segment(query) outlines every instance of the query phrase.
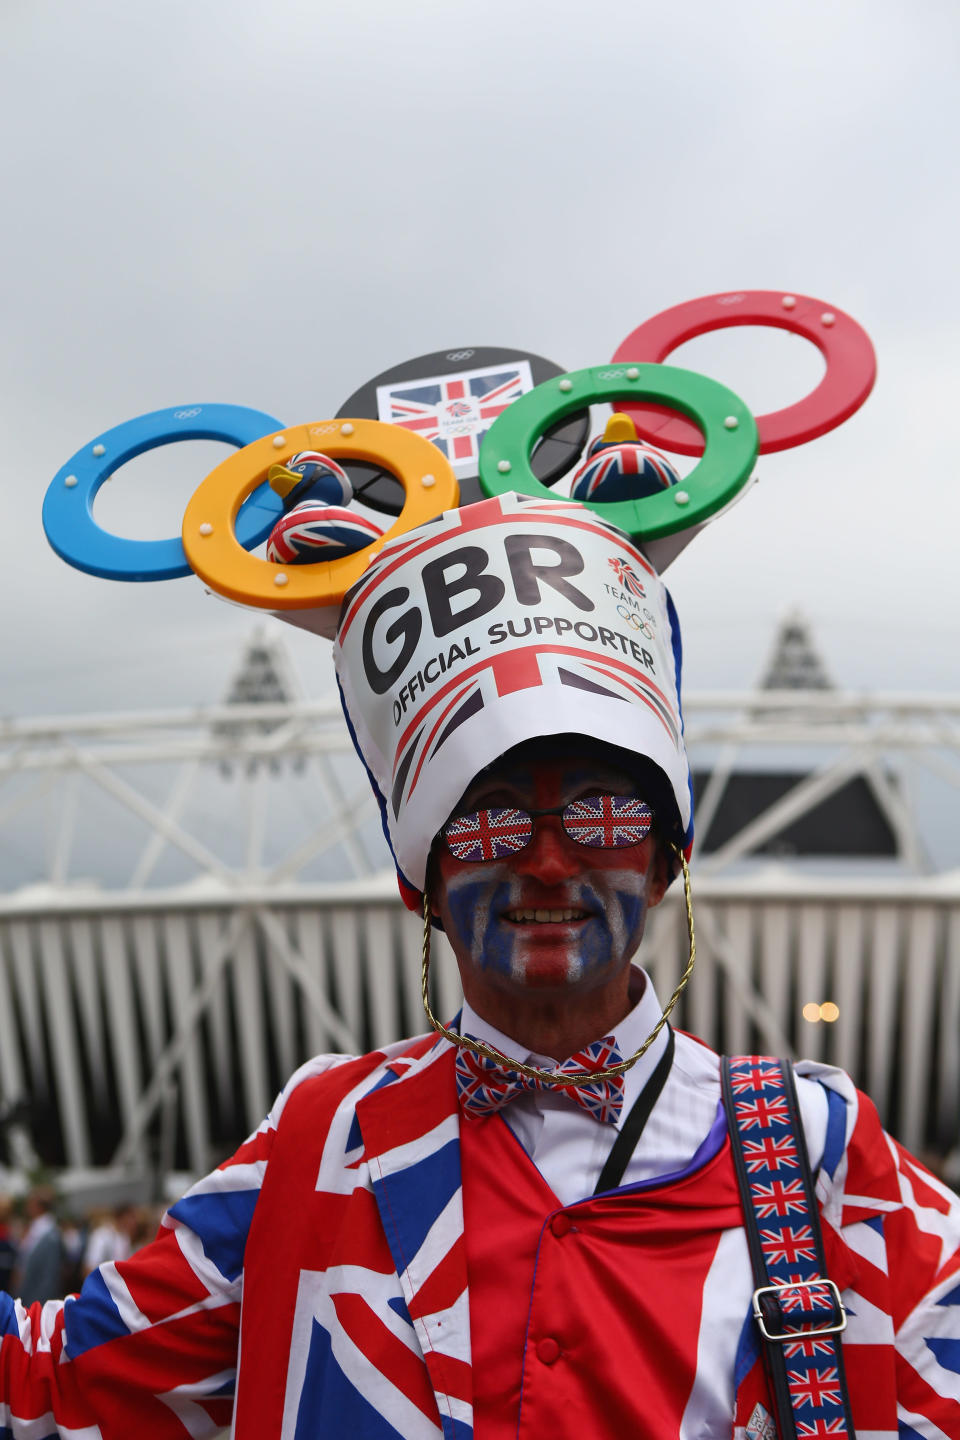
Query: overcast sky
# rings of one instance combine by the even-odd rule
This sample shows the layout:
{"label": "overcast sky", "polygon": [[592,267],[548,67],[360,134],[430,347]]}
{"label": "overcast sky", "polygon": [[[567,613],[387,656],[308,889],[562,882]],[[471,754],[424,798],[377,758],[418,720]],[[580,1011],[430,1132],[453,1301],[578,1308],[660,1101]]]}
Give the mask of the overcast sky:
{"label": "overcast sky", "polygon": [[[834,677],[851,685],[960,691],[955,654],[960,506],[956,481],[958,12],[954,3],[751,0],[740,5],[500,0],[360,0],[346,4],[227,1],[5,0],[0,11],[4,221],[0,237],[4,599],[2,711],[21,714],[217,700],[255,619],[205,596],[197,580],[121,586],[72,571],[45,546],[39,512],[47,482],[72,453],[103,429],[160,406],[220,401],[268,410],[285,424],[331,417],[356,387],[389,365],[436,349],[494,344],[533,350],[571,369],[603,362],[642,319],[678,302],[720,290],[770,288],[813,295],[854,315],[872,335],[880,363],[875,394],[847,425],[801,450],[760,459],[760,483],[737,509],[696,540],[669,573],[685,631],[688,688],[749,685],[763,664],[776,616],[798,607],[811,619]],[[693,343],[673,358],[722,378],[758,412],[799,399],[823,370],[815,349],[778,331],[731,331]],[[185,500],[226,448],[197,441],[132,462],[102,493],[96,513],[106,527],[144,538],[176,533]],[[284,626],[308,694],[330,688],[329,648]]]}

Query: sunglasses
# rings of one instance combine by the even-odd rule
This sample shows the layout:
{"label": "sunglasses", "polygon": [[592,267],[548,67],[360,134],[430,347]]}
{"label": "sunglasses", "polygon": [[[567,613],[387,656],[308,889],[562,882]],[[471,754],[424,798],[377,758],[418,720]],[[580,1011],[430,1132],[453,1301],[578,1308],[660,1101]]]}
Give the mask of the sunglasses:
{"label": "sunglasses", "polygon": [[639,844],[650,833],[654,816],[648,805],[637,797],[602,792],[573,801],[564,806],[548,809],[527,810],[513,807],[486,808],[455,817],[440,831],[450,852],[457,860],[473,862],[495,860],[521,852],[532,841],[535,818],[559,814],[565,834],[572,840],[589,848],[606,849],[625,848]]}

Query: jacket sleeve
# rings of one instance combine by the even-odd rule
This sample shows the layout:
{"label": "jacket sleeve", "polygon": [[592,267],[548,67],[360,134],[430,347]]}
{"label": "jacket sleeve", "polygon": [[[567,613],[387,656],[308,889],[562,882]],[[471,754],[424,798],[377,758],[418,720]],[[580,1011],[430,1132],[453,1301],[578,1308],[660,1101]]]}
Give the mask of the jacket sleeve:
{"label": "jacket sleeve", "polygon": [[165,1214],[156,1240],[125,1262],[107,1263],[88,1276],[79,1295],[28,1307],[0,1292],[0,1440],[45,1440],[58,1434],[69,1440],[200,1440],[231,1424],[237,1371],[241,1301],[247,1240],[284,1106],[297,1085],[352,1057],[329,1055],[316,1057],[293,1074],[264,1123],[227,1162],[198,1183]]}
{"label": "jacket sleeve", "polygon": [[960,1439],[960,1199],[901,1147],[887,1137],[895,1163],[901,1203],[885,1220],[896,1349],[898,1418],[900,1435]]}
{"label": "jacket sleeve", "polygon": [[0,1293],[0,1438],[39,1440],[58,1434],[85,1440],[183,1440],[203,1437],[230,1423],[236,1368],[245,1242],[276,1130],[269,1119],[228,1162],[196,1185],[164,1217],[157,1239],[126,1261],[106,1264],[89,1274],[78,1296],[28,1307]]}
{"label": "jacket sleeve", "polygon": [[827,1080],[831,1093],[826,1157],[818,1183],[829,1272],[846,1292],[848,1323],[844,1338],[844,1357],[858,1431],[898,1429],[902,1440],[960,1440],[960,1200],[882,1128],[872,1103],[842,1076]]}

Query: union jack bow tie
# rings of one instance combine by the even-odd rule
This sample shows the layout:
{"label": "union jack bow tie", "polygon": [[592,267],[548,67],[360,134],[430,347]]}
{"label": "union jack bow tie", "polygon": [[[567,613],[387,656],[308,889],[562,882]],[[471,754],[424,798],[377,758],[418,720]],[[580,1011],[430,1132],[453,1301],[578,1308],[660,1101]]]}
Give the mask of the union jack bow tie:
{"label": "union jack bow tie", "polygon": [[[566,1086],[528,1077],[463,1047],[458,1047],[456,1059],[456,1077],[459,1103],[466,1116],[477,1118],[494,1113],[522,1093],[537,1090],[558,1090],[602,1123],[616,1124],[622,1111],[624,1084],[623,1076]],[[559,1074],[567,1074],[604,1069],[620,1062],[622,1057],[613,1036],[607,1036],[573,1055],[556,1068]]]}

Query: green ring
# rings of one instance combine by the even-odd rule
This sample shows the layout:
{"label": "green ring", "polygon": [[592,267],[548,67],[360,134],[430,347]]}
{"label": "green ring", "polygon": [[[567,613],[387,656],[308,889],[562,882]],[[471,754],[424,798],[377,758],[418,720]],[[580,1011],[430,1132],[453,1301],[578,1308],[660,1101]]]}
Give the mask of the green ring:
{"label": "green ring", "polygon": [[[680,486],[643,499],[613,502],[578,501],[638,541],[662,539],[703,522],[730,503],[751,477],[758,450],[758,434],[755,419],[740,397],[723,385],[697,372],[658,364],[607,364],[549,379],[507,406],[485,435],[479,456],[479,481],[486,496],[492,497],[514,491],[548,501],[559,498],[536,478],[530,466],[530,457],[538,439],[552,423],[593,403],[636,398],[663,404],[690,417],[704,433],[704,455]],[[689,494],[689,504],[677,505],[675,497],[679,489]],[[736,428],[726,428],[728,416],[737,419]],[[627,370],[637,373],[635,379],[628,379]],[[570,389],[559,387],[570,381]]]}

